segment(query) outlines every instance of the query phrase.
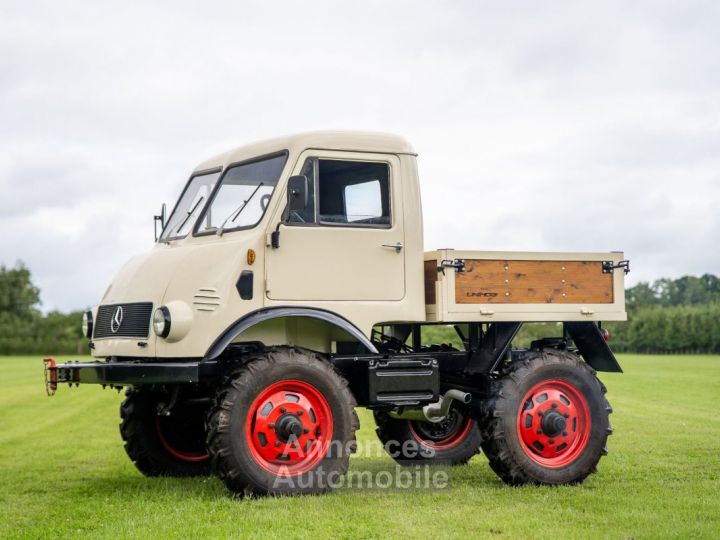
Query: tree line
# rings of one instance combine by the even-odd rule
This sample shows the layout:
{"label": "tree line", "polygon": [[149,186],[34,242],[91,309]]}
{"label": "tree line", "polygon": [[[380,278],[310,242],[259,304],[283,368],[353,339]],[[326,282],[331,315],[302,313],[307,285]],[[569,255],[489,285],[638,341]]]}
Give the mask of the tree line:
{"label": "tree line", "polygon": [[665,278],[657,280],[652,283],[642,282],[626,291],[628,319],[627,323],[610,323],[606,325],[611,334],[611,343],[614,350],[621,352],[662,353],[720,353],[720,278],[709,273],[699,277],[685,276],[674,280]]}
{"label": "tree line", "polygon": [[66,313],[55,311],[44,314],[40,311],[40,291],[32,282],[30,271],[19,262],[14,268],[0,267],[0,354],[88,354],[87,340],[82,336],[81,323],[82,311]]}
{"label": "tree line", "polygon": [[[662,353],[720,353],[720,278],[710,274],[699,276],[686,276],[676,279],[661,278],[651,283],[642,282],[626,290],[627,322],[606,323],[605,327],[610,331],[612,348],[619,352]],[[14,268],[0,267],[0,354],[88,354],[88,346],[81,330],[82,311],[66,313],[55,311],[43,314],[40,309],[40,291],[33,283],[30,271],[19,262]],[[526,324],[518,336],[515,346],[528,346],[532,340],[561,334],[559,326],[553,323]],[[428,327],[426,340],[449,342],[457,338],[453,329],[441,327]]]}

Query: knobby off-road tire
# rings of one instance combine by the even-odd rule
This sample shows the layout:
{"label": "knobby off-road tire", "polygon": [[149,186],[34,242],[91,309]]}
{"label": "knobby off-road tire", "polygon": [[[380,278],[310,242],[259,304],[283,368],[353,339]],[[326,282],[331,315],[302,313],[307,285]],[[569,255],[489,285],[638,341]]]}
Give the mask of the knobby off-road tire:
{"label": "knobby off-road tire", "polygon": [[606,443],[612,431],[608,415],[613,411],[605,397],[606,389],[597,378],[593,369],[576,355],[566,351],[546,349],[540,352],[529,351],[510,365],[501,377],[491,382],[490,395],[481,423],[483,437],[482,448],[489,460],[490,466],[504,482],[511,485],[534,484],[569,484],[582,482],[589,474],[594,472],[601,457],[607,454]]}
{"label": "knobby off-road tire", "polygon": [[204,422],[207,407],[198,404],[186,405],[180,401],[173,408],[168,416],[158,414],[158,403],[168,403],[170,396],[157,392],[146,390],[129,389],[120,407],[121,422],[120,430],[126,452],[140,472],[147,476],[201,476],[210,474],[210,460],[205,447],[205,437]]}
{"label": "knobby off-road tire", "polygon": [[356,450],[355,432],[360,426],[354,408],[356,403],[345,380],[333,370],[332,366],[315,353],[297,348],[274,348],[253,356],[241,367],[229,375],[218,391],[214,405],[208,416],[208,447],[213,469],[230,491],[240,495],[316,494],[329,491],[347,471],[350,454]]}
{"label": "knobby off-road tire", "polygon": [[374,416],[377,427],[376,432],[386,451],[399,464],[408,466],[422,464],[464,465],[473,457],[480,452],[481,436],[480,429],[476,421],[464,415],[457,408],[452,407],[448,415],[443,421],[436,423],[394,419],[384,412],[376,411]]}

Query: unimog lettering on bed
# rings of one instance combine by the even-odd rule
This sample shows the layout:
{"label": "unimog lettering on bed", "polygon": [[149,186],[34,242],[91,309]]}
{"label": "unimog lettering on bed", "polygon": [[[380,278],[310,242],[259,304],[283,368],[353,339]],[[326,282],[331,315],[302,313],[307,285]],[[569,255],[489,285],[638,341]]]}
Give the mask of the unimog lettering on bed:
{"label": "unimog lettering on bed", "polygon": [[[329,489],[329,483],[312,479],[345,473],[359,423],[354,408],[360,406],[373,410],[379,438],[398,463],[465,463],[482,448],[495,472],[508,484],[561,484],[579,482],[596,469],[611,430],[604,388],[595,371],[621,371],[599,322],[625,320],[624,274],[629,268],[621,253],[532,253],[441,250],[424,252],[420,195],[415,153],[404,139],[384,134],[322,132],[277,139],[244,147],[205,161],[192,173],[170,217],[156,216],[163,228],[151,252],[131,259],[112,281],[98,307],[84,314],[83,327],[96,361],[58,364],[46,358],[46,386],[52,394],[60,383],[94,383],[128,390],[121,406],[121,434],[129,457],[145,475],[218,475],[231,491],[241,493],[315,493]],[[558,321],[557,334],[535,341],[528,350],[511,347],[523,322]],[[463,348],[424,342],[423,328],[438,324],[454,326]]]}

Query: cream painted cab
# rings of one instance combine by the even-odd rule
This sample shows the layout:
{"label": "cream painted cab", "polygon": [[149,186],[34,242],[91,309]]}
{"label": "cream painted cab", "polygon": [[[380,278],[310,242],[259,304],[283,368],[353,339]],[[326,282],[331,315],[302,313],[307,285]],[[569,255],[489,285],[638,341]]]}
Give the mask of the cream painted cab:
{"label": "cream painted cab", "polygon": [[[130,260],[112,282],[99,307],[94,310],[93,356],[204,358],[213,343],[236,322],[249,314],[265,308],[300,307],[325,310],[345,319],[368,338],[374,325],[386,321],[424,321],[422,219],[414,151],[402,138],[384,134],[324,132],[287,137],[243,147],[198,165],[166,224],[160,240],[150,252]],[[299,344],[328,353],[337,341],[355,339],[336,326],[305,316],[281,320],[265,320],[233,337],[233,341],[263,341],[266,344]],[[311,217],[287,214],[287,184],[290,177],[309,171],[313,192]],[[123,324],[138,324],[128,320],[128,314],[135,315],[131,305],[151,304],[153,310],[165,305],[169,312],[170,332],[166,338],[153,331],[149,320],[134,332],[123,333]],[[226,186],[232,186],[237,196],[216,209]],[[242,228],[226,222],[249,198],[246,209],[240,210]],[[126,317],[116,333],[111,324],[119,307]],[[249,293],[240,295],[241,278],[251,276]],[[192,184],[198,179],[208,178],[198,190]],[[276,248],[270,242],[274,232],[280,241]],[[253,212],[247,220],[242,212]]]}
{"label": "cream painted cab", "polygon": [[[192,174],[154,249],[131,260],[114,278],[100,304],[90,314],[94,357],[203,358],[222,345],[259,340],[265,345],[299,345],[322,352],[333,352],[341,342],[371,342],[373,327],[385,323],[616,320],[624,319],[623,272],[615,271],[622,254],[575,254],[424,251],[420,193],[415,152],[401,137],[373,133],[315,132],[248,145],[203,162]],[[569,261],[567,274],[554,267],[551,261]],[[578,288],[605,296],[598,298],[573,294]],[[293,316],[274,317],[267,314],[282,307]],[[547,266],[526,265],[531,260]],[[242,323],[252,315],[253,324]]]}

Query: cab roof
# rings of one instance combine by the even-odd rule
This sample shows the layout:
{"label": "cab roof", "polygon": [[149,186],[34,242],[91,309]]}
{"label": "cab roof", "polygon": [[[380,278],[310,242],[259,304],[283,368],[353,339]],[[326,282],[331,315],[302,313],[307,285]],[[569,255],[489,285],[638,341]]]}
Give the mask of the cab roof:
{"label": "cab roof", "polygon": [[245,145],[213,157],[196,166],[195,171],[207,170],[225,166],[257,157],[286,150],[292,154],[296,154],[308,149],[373,152],[374,153],[404,154],[417,155],[411,145],[402,137],[391,134],[375,132],[347,131],[314,131],[270,139]]}

